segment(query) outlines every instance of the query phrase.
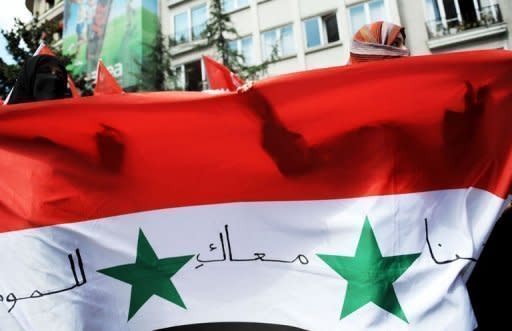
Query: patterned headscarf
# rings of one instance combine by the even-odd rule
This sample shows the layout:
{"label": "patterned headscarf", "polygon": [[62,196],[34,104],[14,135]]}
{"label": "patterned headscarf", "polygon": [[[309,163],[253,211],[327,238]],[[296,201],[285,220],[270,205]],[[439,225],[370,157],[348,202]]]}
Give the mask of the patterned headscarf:
{"label": "patterned headscarf", "polygon": [[405,38],[405,30],[403,27],[387,22],[380,21],[363,26],[353,37],[350,55],[350,63],[357,63],[385,59],[409,56],[411,52],[404,46]]}

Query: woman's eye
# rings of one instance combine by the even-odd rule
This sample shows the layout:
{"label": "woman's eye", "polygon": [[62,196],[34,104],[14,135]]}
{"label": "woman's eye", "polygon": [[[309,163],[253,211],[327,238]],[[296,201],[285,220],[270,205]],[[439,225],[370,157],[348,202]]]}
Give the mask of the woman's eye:
{"label": "woman's eye", "polygon": [[51,69],[46,67],[42,67],[38,69],[37,72],[40,73],[45,73],[43,74],[51,73]]}

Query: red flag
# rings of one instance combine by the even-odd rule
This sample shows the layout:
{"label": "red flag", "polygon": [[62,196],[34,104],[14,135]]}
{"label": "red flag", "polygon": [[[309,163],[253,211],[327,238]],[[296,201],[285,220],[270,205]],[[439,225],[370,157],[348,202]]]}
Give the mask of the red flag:
{"label": "red flag", "polygon": [[39,46],[37,50],[35,51],[34,56],[41,55],[46,55],[55,56],[55,55],[47,45],[43,42],[39,45]]}
{"label": "red flag", "polygon": [[[34,54],[34,56],[39,55],[46,55],[55,56],[55,55],[49,47],[43,42],[42,42]],[[68,81],[68,85],[71,92],[73,98],[80,97],[80,94],[77,89],[74,82],[69,74],[68,75],[67,79]]]}
{"label": "red flag", "polygon": [[[476,328],[465,284],[469,265],[477,258],[504,204],[512,184],[512,53],[505,51],[482,51],[407,58],[301,72],[261,81],[245,92],[217,95],[189,92],[132,93],[5,106],[0,118],[0,198],[0,264],[10,272],[0,273],[4,301],[13,313],[0,321],[0,329],[10,330],[10,324],[31,330],[54,322],[58,330],[83,329],[166,329],[177,325],[245,320],[293,326],[306,330],[336,330],[343,323],[346,329],[431,330],[433,321],[443,330]],[[374,305],[372,300],[357,301],[356,295],[376,290],[366,298],[393,299],[392,305]],[[346,273],[356,292],[339,293],[347,284]],[[167,300],[149,302],[155,294]],[[357,305],[346,312],[347,303]],[[52,315],[40,313],[52,308]]]}
{"label": "red flag", "polygon": [[73,98],[81,97],[76,87],[74,82],[68,74],[68,84]]}
{"label": "red flag", "polygon": [[123,90],[116,80],[111,74],[103,63],[101,59],[98,62],[96,80],[96,85],[94,91],[94,95],[98,96],[99,95],[106,95],[119,94],[123,93]]}
{"label": "red flag", "polygon": [[[24,147],[18,151],[0,150],[0,172],[9,174],[1,187],[11,192],[37,187],[30,201],[12,194],[0,194],[3,205],[11,210],[0,226],[7,230],[110,215],[171,206],[268,199],[323,199],[367,195],[401,193],[473,186],[488,190],[499,196],[508,196],[512,182],[511,131],[507,126],[512,120],[510,86],[512,82],[512,54],[505,51],[488,51],[417,57],[302,72],[257,83],[252,89],[256,94],[246,93],[227,95],[221,97],[189,92],[175,92],[114,95],[98,104],[95,97],[6,106],[0,121],[0,135],[20,140]],[[289,181],[286,163],[287,155],[305,164],[297,178]],[[49,168],[46,175],[28,177],[11,169],[39,167],[41,161]],[[58,210],[50,207],[45,201],[53,200],[57,191],[67,196]],[[103,170],[116,168],[115,162],[120,162],[121,173],[114,176]],[[42,146],[31,137],[43,137],[54,144]],[[117,161],[102,161],[111,149]],[[72,181],[54,178],[77,174]],[[17,113],[8,109],[31,109],[36,111]],[[108,114],[112,108],[121,111],[114,118]],[[121,93],[119,86],[115,84],[112,92]],[[120,152],[119,144],[125,147],[124,158]],[[49,156],[47,148],[60,157]],[[71,108],[77,111],[65,113]]]}
{"label": "red flag", "polygon": [[203,56],[203,58],[207,74],[209,84],[211,89],[225,89],[231,91],[236,91],[238,87],[242,86],[244,83],[244,81],[222,64],[217,62],[211,58],[207,56]]}

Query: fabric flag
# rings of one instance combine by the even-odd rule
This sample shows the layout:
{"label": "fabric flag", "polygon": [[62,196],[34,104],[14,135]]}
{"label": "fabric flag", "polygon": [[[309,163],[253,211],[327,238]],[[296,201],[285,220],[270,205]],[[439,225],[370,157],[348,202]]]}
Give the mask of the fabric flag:
{"label": "fabric flag", "polygon": [[235,91],[244,84],[244,81],[222,64],[218,62],[207,56],[203,56],[203,60],[205,67],[210,88],[211,90],[220,89],[224,89],[230,91]]}
{"label": "fabric flag", "polygon": [[122,94],[124,89],[119,85],[117,81],[112,75],[104,64],[101,58],[98,62],[96,74],[96,84],[94,90],[94,96],[103,95],[109,95]]}
{"label": "fabric flag", "polygon": [[473,330],[476,326],[465,284],[495,222],[505,205],[512,181],[512,53],[505,51],[484,51],[409,58],[302,72],[261,81],[245,92],[215,95],[193,92],[132,93],[7,106],[0,116],[0,265],[0,330],[84,330],[206,330],[213,325],[223,330],[303,330],[433,330]]}
{"label": "fabric flag", "polygon": [[34,53],[33,56],[42,55],[46,55],[55,56],[55,55],[47,45],[43,42],[42,42]]}

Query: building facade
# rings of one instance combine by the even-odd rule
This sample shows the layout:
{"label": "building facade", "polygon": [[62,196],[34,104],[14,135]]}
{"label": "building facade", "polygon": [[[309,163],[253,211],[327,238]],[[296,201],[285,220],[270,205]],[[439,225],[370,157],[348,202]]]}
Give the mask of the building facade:
{"label": "building facade", "polygon": [[403,23],[407,28],[408,44],[414,54],[423,54],[482,49],[512,49],[512,1],[507,0],[398,0],[400,15]]}
{"label": "building facade", "polygon": [[27,8],[33,15],[37,15],[41,20],[63,20],[64,6],[64,0],[25,0],[25,4]]}
{"label": "building facade", "polygon": [[38,16],[41,21],[54,21],[59,24],[60,29],[58,33],[52,37],[57,40],[60,40],[62,36],[63,25],[64,15],[64,4],[65,0],[25,0],[26,7],[34,16]]}
{"label": "building facade", "polygon": [[[508,0],[222,0],[224,12],[228,14],[240,37],[230,42],[229,46],[241,53],[249,64],[257,64],[267,59],[275,49],[280,60],[268,66],[267,76],[312,69],[347,64],[352,34],[363,25],[380,19],[406,26],[407,39],[406,43],[413,55],[419,55],[478,49],[512,49],[512,1]],[[203,46],[202,32],[205,28],[209,13],[210,0],[159,0],[160,30],[176,42],[172,48],[173,64],[178,71],[182,87],[192,91],[206,88],[206,80],[204,66],[201,60],[203,54],[216,56],[214,51]],[[26,0],[27,8],[44,19],[63,20],[64,0]]]}
{"label": "building facade", "polygon": [[[297,0],[222,0],[225,10],[241,38],[230,43],[232,47],[242,53],[249,63],[260,63],[266,59],[274,47],[278,49],[279,61],[269,66],[268,76],[298,71],[347,64],[349,56],[351,38],[354,32],[364,24],[379,20],[391,21],[406,27],[407,45],[413,55],[419,55],[478,49],[510,49],[512,45],[512,36],[509,32],[512,27],[512,1],[508,0]],[[179,71],[184,87],[193,90],[199,89],[205,85],[205,74],[201,59],[202,54],[214,55],[212,50],[198,48],[201,44],[201,33],[208,16],[209,0],[162,0],[161,5],[161,25],[163,33],[178,41],[173,49],[174,63]]]}

